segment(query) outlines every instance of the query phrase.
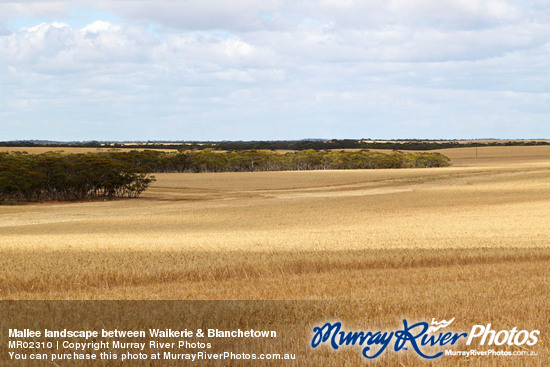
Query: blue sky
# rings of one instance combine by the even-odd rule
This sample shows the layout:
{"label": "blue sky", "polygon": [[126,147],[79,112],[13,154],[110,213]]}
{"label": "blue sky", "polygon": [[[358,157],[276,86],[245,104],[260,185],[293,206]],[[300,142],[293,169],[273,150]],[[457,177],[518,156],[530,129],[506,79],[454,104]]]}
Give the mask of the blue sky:
{"label": "blue sky", "polygon": [[126,1],[32,1],[0,2],[0,140],[31,139],[70,140],[226,140],[328,138],[442,138],[550,138],[550,1],[476,0],[328,0],[260,1],[250,0]]}

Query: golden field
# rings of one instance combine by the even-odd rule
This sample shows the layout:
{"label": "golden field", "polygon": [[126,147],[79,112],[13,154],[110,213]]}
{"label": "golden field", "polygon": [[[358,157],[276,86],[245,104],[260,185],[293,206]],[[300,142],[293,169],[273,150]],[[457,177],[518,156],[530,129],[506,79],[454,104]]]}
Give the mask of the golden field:
{"label": "golden field", "polygon": [[[534,359],[477,359],[478,365],[543,365],[548,361],[550,293],[550,147],[480,147],[476,159],[474,147],[439,151],[451,158],[454,166],[443,168],[385,170],[265,172],[247,173],[156,174],[157,182],[138,199],[116,201],[0,206],[0,298],[23,299],[271,300],[333,300],[362,302],[361,312],[344,309],[332,314],[352,323],[374,320],[371,325],[394,325],[404,317],[411,319],[456,318],[456,327],[469,327],[475,323],[491,323],[500,330],[512,327],[542,330],[537,350],[545,357]],[[387,358],[381,365],[415,365],[423,362],[406,354]],[[458,358],[445,358],[441,365],[457,365]],[[319,353],[309,357],[322,364]],[[332,358],[334,353],[325,351],[323,358]],[[303,319],[315,317],[306,312]]]}

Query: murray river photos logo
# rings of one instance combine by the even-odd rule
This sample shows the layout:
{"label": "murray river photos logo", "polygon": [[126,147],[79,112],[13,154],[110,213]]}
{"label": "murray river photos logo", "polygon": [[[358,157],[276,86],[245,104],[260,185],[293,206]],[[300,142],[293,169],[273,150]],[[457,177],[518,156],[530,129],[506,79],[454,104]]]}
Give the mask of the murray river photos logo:
{"label": "murray river photos logo", "polygon": [[[410,323],[404,318],[402,329],[391,331],[344,331],[340,322],[328,323],[313,328],[313,336],[310,344],[315,349],[324,343],[335,350],[349,346],[359,346],[363,357],[370,359],[376,358],[383,354],[386,349],[393,349],[396,353],[405,350],[412,350],[422,357],[428,359],[434,359],[440,357],[444,354],[440,347],[451,346],[463,341],[467,346],[474,345],[500,346],[504,345],[515,346],[533,346],[538,342],[539,330],[528,331],[519,329],[515,327],[510,330],[493,330],[491,324],[481,325],[473,325],[469,333],[463,332],[452,332],[443,330],[451,325],[455,319],[437,321],[433,318],[431,324],[424,322]],[[437,348],[437,351],[430,351],[430,348]]]}

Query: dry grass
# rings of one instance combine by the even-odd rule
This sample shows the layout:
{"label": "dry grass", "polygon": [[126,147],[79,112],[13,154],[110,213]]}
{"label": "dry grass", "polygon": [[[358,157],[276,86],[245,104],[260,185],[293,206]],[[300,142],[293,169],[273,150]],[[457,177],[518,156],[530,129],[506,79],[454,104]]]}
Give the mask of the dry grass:
{"label": "dry grass", "polygon": [[[542,330],[542,338],[536,350],[548,353],[550,294],[548,220],[550,216],[550,152],[538,147],[512,147],[490,151],[498,158],[468,158],[469,148],[456,148],[455,167],[435,169],[195,174],[159,174],[153,187],[137,200],[44,205],[0,206],[0,297],[4,299],[142,299],[341,300],[340,305],[349,305],[352,299],[364,305],[360,311],[344,308],[331,314],[351,323],[386,326],[403,317],[424,319],[456,317],[461,326],[490,322],[502,329],[515,326]],[[477,362],[489,365],[527,365],[535,360],[481,360]],[[396,356],[387,358],[383,364],[417,365],[419,360]],[[319,320],[319,315],[300,306],[295,316],[305,321]],[[346,354],[310,354],[311,361],[323,362],[325,358],[345,358]],[[457,360],[445,359],[444,365],[453,365]]]}
{"label": "dry grass", "polygon": [[[208,252],[167,252],[133,251],[98,253],[90,251],[52,251],[36,252],[2,251],[3,265],[6,269],[18,269],[17,275],[0,278],[0,288],[4,293],[17,295],[19,299],[35,299],[38,294],[44,299],[226,299],[306,299],[329,300],[349,299],[376,300],[384,293],[383,301],[402,303],[402,307],[411,307],[404,299],[418,297],[414,292],[404,292],[406,288],[417,287],[434,290],[444,284],[457,288],[467,283],[479,288],[477,282],[500,283],[500,273],[511,265],[507,287],[517,293],[524,291],[527,283],[531,289],[544,275],[544,266],[550,259],[550,253],[542,249],[495,249],[473,248],[466,251],[454,249],[436,250],[369,250],[321,252],[311,251],[260,253],[241,251],[230,251],[213,254]],[[531,296],[543,296],[542,289]],[[519,276],[530,269],[527,275]]]}

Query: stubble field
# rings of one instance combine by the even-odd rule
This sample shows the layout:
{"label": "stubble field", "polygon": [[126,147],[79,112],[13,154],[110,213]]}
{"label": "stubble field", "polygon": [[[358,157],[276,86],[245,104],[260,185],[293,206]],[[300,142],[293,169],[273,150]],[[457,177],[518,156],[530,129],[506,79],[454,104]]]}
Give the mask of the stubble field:
{"label": "stubble field", "polygon": [[[517,327],[543,330],[537,350],[548,353],[550,269],[550,149],[546,147],[481,147],[475,159],[475,147],[440,151],[453,159],[453,167],[424,169],[193,174],[156,174],[157,182],[137,200],[8,206],[0,206],[0,298],[5,299],[69,299],[318,300],[359,301],[365,306],[361,313],[339,314],[346,320],[376,320],[377,325],[392,324],[403,317],[425,319],[429,317],[456,318],[457,327],[490,322],[501,329]],[[506,365],[525,365],[524,360],[506,360]],[[417,359],[404,359],[409,365]]]}

